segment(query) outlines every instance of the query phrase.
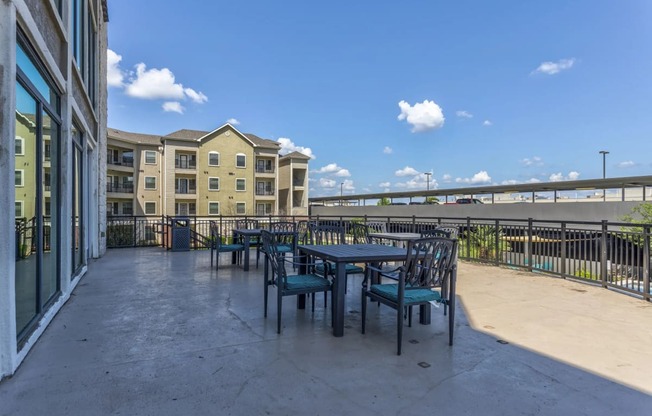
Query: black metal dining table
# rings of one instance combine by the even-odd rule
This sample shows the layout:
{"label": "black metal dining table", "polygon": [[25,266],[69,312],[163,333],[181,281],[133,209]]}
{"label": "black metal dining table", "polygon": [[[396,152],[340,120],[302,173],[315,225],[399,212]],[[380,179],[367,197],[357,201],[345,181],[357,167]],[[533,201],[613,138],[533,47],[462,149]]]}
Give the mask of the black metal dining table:
{"label": "black metal dining table", "polygon": [[[405,260],[407,253],[407,249],[405,248],[375,244],[337,244],[333,245],[298,245],[299,252],[307,255],[317,257],[336,264],[335,276],[333,290],[333,335],[337,337],[343,336],[344,330],[345,300],[345,282],[346,274],[345,265],[348,263],[377,263],[389,261],[396,261]],[[304,270],[300,270],[300,273],[306,273],[305,266],[301,266]]]}
{"label": "black metal dining table", "polygon": [[[251,242],[251,237],[258,237],[258,244],[260,244],[260,238],[262,230],[261,228],[254,228],[250,229],[233,229],[233,240],[236,241],[237,236],[243,237],[244,253],[244,259],[243,270],[248,272],[249,268],[249,261],[250,253],[249,253]],[[235,264],[236,260],[236,253],[234,253],[232,259],[232,263]]]}

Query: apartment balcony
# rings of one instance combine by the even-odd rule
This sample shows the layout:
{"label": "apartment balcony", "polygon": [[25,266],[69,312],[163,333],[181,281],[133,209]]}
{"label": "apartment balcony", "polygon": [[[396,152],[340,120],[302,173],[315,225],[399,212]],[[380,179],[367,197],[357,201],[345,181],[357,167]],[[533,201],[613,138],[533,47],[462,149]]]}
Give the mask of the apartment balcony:
{"label": "apartment balcony", "polygon": [[273,175],[275,172],[275,170],[273,166],[271,167],[266,167],[256,166],[255,168],[255,172],[258,174],[269,174]]}
{"label": "apartment balcony", "polygon": [[305,181],[302,179],[299,180],[295,179],[294,179],[292,184],[294,190],[304,190],[305,186]]}
{"label": "apartment balcony", "polygon": [[133,194],[134,190],[134,186],[133,185],[121,184],[114,184],[108,183],[107,186],[107,193]]}
{"label": "apartment balcony", "polygon": [[186,172],[189,171],[196,171],[197,167],[197,165],[196,161],[181,161],[177,160],[176,162],[175,160],[175,169],[178,170],[183,171],[187,171],[184,173],[193,173],[191,172]]}
{"label": "apartment balcony", "polygon": [[161,248],[115,249],[90,264],[89,271],[75,291],[74,301],[66,303],[13,377],[0,382],[1,414],[71,414],[130,414],[311,414],[315,413],[381,415],[393,414],[498,415],[648,415],[652,401],[652,336],[649,330],[652,309],[643,301],[597,287],[542,275],[462,262],[458,274],[455,345],[448,346],[447,319],[441,309],[433,308],[431,325],[420,325],[416,316],[413,325],[404,329],[403,355],[396,356],[396,312],[382,305],[369,304],[366,335],[361,335],[360,275],[349,275],[344,337],[333,338],[330,323],[331,306],[324,308],[322,297],[317,296],[316,309],[298,309],[292,296],[284,299],[282,335],[276,333],[276,302],[270,301],[269,318],[263,318],[262,267],[256,269],[253,254],[249,273],[230,263],[230,254],[222,254],[219,269],[211,268],[209,251],[171,252]]}
{"label": "apartment balcony", "polygon": [[255,195],[258,196],[274,196],[275,194],[275,190],[273,189],[268,188],[266,189],[256,189],[255,191]]}
{"label": "apartment balcony", "polygon": [[180,199],[192,199],[196,198],[197,192],[196,193],[196,188],[184,189],[180,188],[176,188],[175,191],[175,198]]}
{"label": "apartment balcony", "polygon": [[110,160],[107,160],[107,171],[129,172],[133,172],[133,168],[134,164],[133,159],[114,159]]}

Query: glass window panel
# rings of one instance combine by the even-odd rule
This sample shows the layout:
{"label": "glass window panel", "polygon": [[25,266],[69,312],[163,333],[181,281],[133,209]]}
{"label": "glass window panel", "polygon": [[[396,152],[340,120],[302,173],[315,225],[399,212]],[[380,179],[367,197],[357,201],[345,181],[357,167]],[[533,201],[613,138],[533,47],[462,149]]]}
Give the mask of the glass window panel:
{"label": "glass window panel", "polygon": [[156,206],[155,202],[145,202],[145,214],[148,215],[155,215],[156,213]]}
{"label": "glass window panel", "polygon": [[238,167],[242,168],[246,167],[246,156],[242,154],[238,154],[237,156],[236,154],[236,167]]}
{"label": "glass window panel", "polygon": [[246,189],[246,183],[245,179],[236,179],[236,191],[245,191]]}
{"label": "glass window panel", "polygon": [[209,215],[219,215],[219,203],[217,202],[209,202]]}
{"label": "glass window panel", "polygon": [[43,149],[47,148],[48,152],[43,151],[41,164],[44,188],[42,193],[43,209],[42,244],[43,248],[41,300],[44,306],[57,292],[58,273],[57,262],[59,251],[58,242],[56,238],[58,226],[58,217],[57,212],[59,206],[58,185],[59,162],[58,155],[60,126],[43,110],[42,115],[42,131]]}
{"label": "glass window panel", "polygon": [[145,177],[145,189],[156,189],[156,177]]}
{"label": "glass window panel", "polygon": [[219,190],[219,178],[209,178],[209,190]]}
{"label": "glass window panel", "polygon": [[38,313],[38,305],[37,292],[38,284],[36,218],[37,186],[36,170],[37,164],[37,102],[27,91],[24,87],[17,82],[16,87],[16,115],[15,128],[16,136],[24,139],[24,155],[15,155],[15,166],[22,168],[22,179],[23,187],[15,187],[15,200],[22,202],[20,207],[22,212],[18,212],[18,202],[16,206],[16,214],[22,214],[15,217],[15,238],[16,250],[15,281],[16,317],[17,334],[21,333]]}
{"label": "glass window panel", "polygon": [[156,152],[152,151],[145,151],[145,163],[148,164],[156,164]]}
{"label": "glass window panel", "polygon": [[246,213],[246,204],[243,202],[240,202],[236,203],[236,214],[237,214],[241,215]]}
{"label": "glass window panel", "polygon": [[49,85],[42,73],[38,70],[36,66],[28,56],[21,45],[17,43],[16,48],[16,59],[17,65],[25,74],[30,81],[46,101],[47,102],[58,110],[58,97],[54,90]]}
{"label": "glass window panel", "polygon": [[219,153],[218,153],[213,152],[209,153],[209,165],[212,166],[219,166]]}
{"label": "glass window panel", "polygon": [[[84,199],[83,192],[83,150],[78,144],[73,144],[73,176],[72,231],[72,241],[73,273],[71,278],[75,276],[77,271],[82,267],[85,261],[84,256],[84,243],[83,239],[84,235],[83,230],[84,230],[83,203]],[[73,127],[72,133],[74,138],[74,142],[82,142],[82,134],[77,128]]]}

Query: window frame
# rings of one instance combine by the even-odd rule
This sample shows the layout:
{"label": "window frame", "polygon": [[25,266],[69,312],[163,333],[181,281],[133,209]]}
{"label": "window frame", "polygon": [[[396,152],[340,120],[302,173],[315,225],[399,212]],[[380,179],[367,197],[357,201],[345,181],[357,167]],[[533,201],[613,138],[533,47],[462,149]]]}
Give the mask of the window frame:
{"label": "window frame", "polygon": [[[235,167],[239,169],[246,169],[247,164],[246,162],[246,158],[247,160],[246,154],[242,153],[237,153],[235,156]],[[241,155],[244,159],[244,162],[243,166],[239,166],[238,161],[238,159]]]}
{"label": "window frame", "polygon": [[[156,176],[144,176],[144,189],[147,190],[157,190],[157,185]],[[152,188],[148,187],[147,184],[147,179],[150,179],[148,178],[153,178],[154,180],[154,187]]]}
{"label": "window frame", "polygon": [[[246,192],[246,178],[236,178],[235,181],[235,191],[238,192]],[[244,183],[243,189],[238,189],[238,182],[241,181]]]}
{"label": "window frame", "polygon": [[16,151],[16,146],[19,142],[20,144],[20,152],[15,151],[15,156],[25,156],[25,140],[23,137],[17,136],[15,138],[15,145],[14,147]]}
{"label": "window frame", "polygon": [[15,200],[15,207],[20,206],[20,215],[16,215],[16,218],[24,218],[24,201],[22,200]]}
{"label": "window frame", "polygon": [[[220,191],[220,178],[218,177],[208,177],[208,184],[207,182],[208,190],[211,191]],[[215,179],[217,180],[217,188],[215,189],[211,187],[211,180],[212,180]]]}
{"label": "window frame", "polygon": [[[246,202],[239,201],[241,202],[235,202],[235,211],[236,215],[246,215]],[[239,206],[243,206],[243,209],[241,213],[238,208]]]}
{"label": "window frame", "polygon": [[[144,150],[144,164],[151,165],[157,165],[157,152],[153,150]],[[153,154],[154,156],[154,162],[148,162],[148,154]]]}
{"label": "window frame", "polygon": [[[25,186],[25,174],[24,169],[15,169],[15,187],[21,187],[21,188]],[[18,184],[17,185],[16,180],[19,176],[20,178],[20,184]],[[20,173],[20,175],[17,174]]]}
{"label": "window frame", "polygon": [[[145,215],[156,215],[156,207],[157,209],[156,202],[154,201],[145,201],[144,204],[143,210]],[[153,211],[154,211],[153,213],[149,213],[147,208],[148,206],[148,204],[153,204],[154,208]]]}
{"label": "window frame", "polygon": [[[219,216],[220,214],[220,202],[218,201],[208,201],[207,206],[207,215],[212,216]],[[211,205],[217,205],[217,213],[211,213]]]}
{"label": "window frame", "polygon": [[[216,151],[211,151],[209,152],[208,153],[208,166],[213,167],[218,167],[220,166],[220,162],[221,156],[220,158],[220,153]],[[211,164],[211,156],[213,155],[217,155],[217,164]]]}

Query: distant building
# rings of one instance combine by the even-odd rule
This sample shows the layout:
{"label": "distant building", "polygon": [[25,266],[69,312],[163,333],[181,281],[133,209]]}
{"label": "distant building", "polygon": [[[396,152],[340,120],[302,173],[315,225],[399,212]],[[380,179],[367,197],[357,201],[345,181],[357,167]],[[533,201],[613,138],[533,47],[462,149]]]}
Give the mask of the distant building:
{"label": "distant building", "polygon": [[169,215],[206,217],[224,215],[307,215],[308,197],[308,157],[296,152],[279,157],[280,143],[250,134],[242,133],[228,123],[212,131],[181,130],[162,136],[126,132],[114,129],[108,129],[107,164],[107,215]]}
{"label": "distant building", "polygon": [[107,5],[105,0],[15,0],[0,2],[0,171],[0,188],[15,190],[0,193],[0,236],[0,351],[0,378],[13,373],[57,312],[66,301],[88,267],[88,258],[101,256],[105,249],[105,218],[103,197],[106,136],[106,99]]}

